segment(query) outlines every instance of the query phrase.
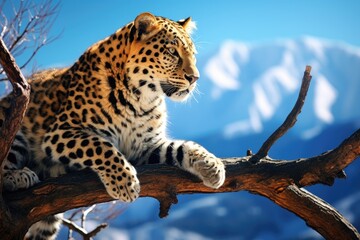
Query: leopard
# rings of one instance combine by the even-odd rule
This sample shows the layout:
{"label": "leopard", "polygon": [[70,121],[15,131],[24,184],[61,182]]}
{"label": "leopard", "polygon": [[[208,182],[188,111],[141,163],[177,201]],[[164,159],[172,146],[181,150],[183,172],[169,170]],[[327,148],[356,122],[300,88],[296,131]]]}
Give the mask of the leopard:
{"label": "leopard", "polygon": [[[196,26],[190,17],[177,21],[145,12],[138,15],[135,19],[106,38],[89,47],[72,66],[65,68],[44,70],[32,75],[28,80],[31,86],[30,101],[23,120],[3,167],[4,189],[10,191],[15,191],[22,188],[28,188],[50,177],[56,177],[74,171],[90,169],[96,173],[102,182],[108,194],[114,199],[130,203],[139,197],[140,185],[135,166],[145,164],[165,164],[178,167],[198,177],[205,186],[216,189],[222,186],[225,180],[225,167],[222,161],[199,144],[192,141],[176,140],[169,137],[166,128],[167,122],[166,99],[185,102],[194,94],[200,74],[196,64],[196,48],[191,35]],[[59,228],[59,218],[54,215],[31,226],[26,236],[30,239],[54,239]],[[11,94],[0,101],[0,128],[11,102]]]}

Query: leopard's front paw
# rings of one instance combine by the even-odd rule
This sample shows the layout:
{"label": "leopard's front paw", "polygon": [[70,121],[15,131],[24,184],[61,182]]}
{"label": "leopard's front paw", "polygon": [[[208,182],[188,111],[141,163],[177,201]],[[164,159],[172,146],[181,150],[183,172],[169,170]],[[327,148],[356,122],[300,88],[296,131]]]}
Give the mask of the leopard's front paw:
{"label": "leopard's front paw", "polygon": [[193,163],[193,170],[194,168],[196,174],[203,180],[204,185],[205,185],[212,188],[217,189],[222,186],[225,180],[225,167],[221,160],[215,157],[211,157],[203,160],[198,160]]}
{"label": "leopard's front paw", "polygon": [[109,195],[114,199],[118,199],[125,202],[131,202],[135,200],[139,197],[140,188],[140,184],[138,179],[136,175],[136,171],[133,166],[129,165],[130,166],[126,167],[120,172],[116,172],[106,173],[105,176],[101,176],[103,182]]}
{"label": "leopard's front paw", "polygon": [[9,170],[5,172],[3,177],[4,185],[4,189],[7,191],[15,191],[19,189],[26,189],[34,185],[39,182],[39,179],[37,175],[33,171],[26,167],[22,168],[24,169],[10,170]]}

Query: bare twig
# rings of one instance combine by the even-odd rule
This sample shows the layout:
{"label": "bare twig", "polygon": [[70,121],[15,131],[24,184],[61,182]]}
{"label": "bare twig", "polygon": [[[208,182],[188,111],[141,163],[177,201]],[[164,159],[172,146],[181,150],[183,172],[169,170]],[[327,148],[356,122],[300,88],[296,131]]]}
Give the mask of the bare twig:
{"label": "bare twig", "polygon": [[28,58],[20,67],[20,69],[22,69],[26,67],[32,60],[41,48],[47,44],[47,42],[45,41],[43,42],[35,48],[31,54]]}
{"label": "bare twig", "polygon": [[107,227],[107,223],[103,223],[99,225],[94,229],[92,231],[88,232],[83,228],[79,226],[73,222],[67,219],[62,219],[63,224],[69,228],[70,229],[77,232],[78,233],[82,236],[84,240],[89,240],[93,237],[103,229]]}
{"label": "bare twig", "polygon": [[84,240],[89,239],[91,239],[93,237],[103,229],[107,227],[108,225],[105,223],[101,223],[103,224],[100,224],[94,229],[87,234],[88,239],[84,237]]}
{"label": "bare twig", "polygon": [[87,216],[96,206],[96,204],[95,204],[91,206],[87,208],[88,209],[82,211],[81,220],[81,227],[84,228],[85,228],[85,224]]}
{"label": "bare twig", "polygon": [[[1,30],[0,36],[2,37],[9,50],[15,58],[16,57],[22,55],[24,60],[20,65],[20,69],[25,69],[42,47],[50,43],[58,38],[60,34],[53,37],[49,37],[49,32],[56,18],[59,5],[59,3],[55,4],[54,5],[53,0],[46,0],[40,4],[36,3],[31,0],[25,0],[18,3],[15,1],[9,1],[8,4],[11,4],[13,9],[13,15],[9,12],[5,12],[2,10],[7,3],[4,1],[1,2],[2,8],[0,8],[0,14],[3,19],[0,24]],[[0,82],[8,79],[3,75],[4,70],[0,68]]]}
{"label": "bare twig", "polygon": [[67,226],[70,229],[75,231],[81,235],[83,236],[87,234],[87,231],[83,228],[79,226],[72,221],[65,218],[63,218],[62,221],[63,225]]}
{"label": "bare twig", "polygon": [[29,29],[32,25],[35,20],[36,20],[37,16],[33,16],[26,25],[22,32],[20,33],[19,34],[12,43],[9,48],[10,53],[14,48],[20,41],[24,39],[25,33],[26,35],[29,31]]}
{"label": "bare twig", "polygon": [[253,163],[257,163],[261,159],[267,156],[270,149],[272,145],[290,129],[297,121],[297,117],[300,113],[305,100],[310,83],[311,79],[312,78],[310,74],[311,70],[311,66],[306,66],[298,98],[292,110],[289,114],[286,119],[280,127],[265,141],[257,153],[251,157],[249,161]]}
{"label": "bare twig", "polygon": [[[93,230],[89,232],[88,232],[84,229],[86,229],[85,225],[87,218],[88,214],[94,210],[96,206],[96,204],[91,205],[93,206],[87,207],[85,210],[84,208],[78,209],[72,212],[72,214],[67,219],[63,218],[63,224],[68,227],[69,230],[68,235],[68,239],[73,239],[72,235],[74,231],[81,235],[84,239],[89,239],[97,234],[99,231],[107,226],[107,224],[103,223],[99,225]],[[80,221],[80,226],[75,223],[76,221]]]}

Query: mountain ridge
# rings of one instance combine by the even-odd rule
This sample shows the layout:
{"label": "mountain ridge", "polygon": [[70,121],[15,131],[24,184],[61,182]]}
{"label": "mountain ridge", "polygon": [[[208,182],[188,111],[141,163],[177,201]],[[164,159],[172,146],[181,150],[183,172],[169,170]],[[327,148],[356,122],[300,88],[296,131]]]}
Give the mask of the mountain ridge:
{"label": "mountain ridge", "polygon": [[[198,102],[192,102],[183,107],[170,103],[170,131],[176,136],[182,137],[186,135],[197,137],[209,131],[223,131],[224,135],[228,137],[258,133],[269,127],[274,122],[278,124],[283,120],[291,109],[296,99],[304,70],[306,65],[311,65],[313,78],[305,105],[300,116],[302,120],[296,128],[297,133],[304,138],[310,138],[319,134],[324,127],[338,121],[343,122],[360,118],[360,109],[356,108],[357,94],[360,88],[360,69],[354,66],[360,65],[360,48],[355,47],[347,44],[310,37],[304,37],[296,40],[279,40],[262,44],[248,44],[232,40],[228,40],[221,44],[214,53],[199,60],[199,67],[202,77],[199,81],[201,96],[196,96]],[[207,119],[207,124],[203,124],[203,119]],[[191,122],[186,118],[191,115]]]}

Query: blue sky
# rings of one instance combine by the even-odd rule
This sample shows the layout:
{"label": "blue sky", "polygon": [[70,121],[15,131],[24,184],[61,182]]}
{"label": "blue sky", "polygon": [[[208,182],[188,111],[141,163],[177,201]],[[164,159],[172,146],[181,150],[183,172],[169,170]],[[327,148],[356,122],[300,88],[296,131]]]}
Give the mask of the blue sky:
{"label": "blue sky", "polygon": [[226,1],[187,0],[175,1],[153,0],[116,1],[104,0],[70,1],[60,1],[61,8],[57,19],[52,30],[52,34],[63,32],[58,40],[42,49],[36,59],[38,64],[42,68],[71,65],[90,45],[105,37],[135,18],[140,13],[146,11],[176,20],[191,16],[197,23],[198,28],[193,37],[198,46],[199,54],[205,54],[213,49],[225,39],[229,38],[247,42],[261,42],[284,38],[296,38],[307,35],[347,42],[353,45],[360,46],[360,1],[352,0],[346,1],[318,0],[314,1],[309,0],[301,1],[288,0],[268,1],[264,0],[244,1],[240,0]]}

